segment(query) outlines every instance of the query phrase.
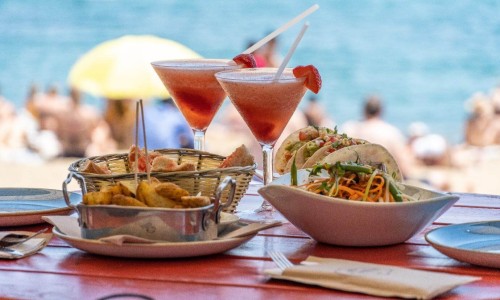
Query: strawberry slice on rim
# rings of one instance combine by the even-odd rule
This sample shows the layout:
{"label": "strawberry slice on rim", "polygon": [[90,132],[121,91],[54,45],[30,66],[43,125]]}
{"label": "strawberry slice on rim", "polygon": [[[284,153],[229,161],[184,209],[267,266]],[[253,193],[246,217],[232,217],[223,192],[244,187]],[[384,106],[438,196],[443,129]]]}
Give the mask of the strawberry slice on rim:
{"label": "strawberry slice on rim", "polygon": [[318,70],[312,65],[309,65],[305,66],[298,66],[293,69],[293,73],[296,78],[305,77],[306,77],[305,82],[306,87],[314,93],[317,94],[321,88],[322,82],[322,80]]}
{"label": "strawberry slice on rim", "polygon": [[256,62],[254,56],[251,54],[239,54],[233,58],[233,60],[236,64],[245,66],[243,67],[245,68],[256,68]]}

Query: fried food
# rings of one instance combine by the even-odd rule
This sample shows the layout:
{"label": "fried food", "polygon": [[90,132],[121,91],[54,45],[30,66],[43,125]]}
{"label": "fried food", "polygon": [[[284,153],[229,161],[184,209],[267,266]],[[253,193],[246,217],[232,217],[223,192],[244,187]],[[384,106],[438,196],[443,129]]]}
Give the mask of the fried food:
{"label": "fried food", "polygon": [[154,159],[152,163],[152,166],[151,171],[154,172],[166,172],[189,171],[193,171],[197,168],[196,167],[193,163],[186,162],[180,163],[182,164],[177,164],[176,160],[172,159],[165,155],[161,156],[159,156]]}
{"label": "fried food", "polygon": [[151,171],[156,172],[167,172],[177,168],[178,165],[176,161],[166,156],[160,156],[158,157],[157,157],[153,160],[152,165]]}
{"label": "fried food", "polygon": [[[147,172],[147,161],[151,167],[152,162],[156,157],[161,156],[161,153],[155,151],[147,152],[147,156],[145,151],[134,145],[132,145],[129,150],[128,157],[129,167],[132,172],[135,172],[136,168],[138,172]],[[136,152],[137,154],[137,162],[136,159]]]}
{"label": "fried food", "polygon": [[254,158],[246,147],[245,145],[241,145],[241,146],[235,149],[235,151],[228,156],[224,160],[220,165],[219,168],[225,168],[239,166],[250,166],[254,164]]}
{"label": "fried food", "polygon": [[175,171],[195,171],[196,169],[196,168],[195,164],[188,162],[184,162],[180,164]]}
{"label": "fried food", "polygon": [[210,205],[211,202],[209,197],[205,196],[184,196],[181,198],[181,202],[183,207],[192,208],[201,207],[205,206]]}
{"label": "fried food", "polygon": [[119,182],[118,184],[104,187],[101,191],[97,192],[90,192],[83,195],[83,203],[89,205],[106,205],[113,204],[113,197],[119,195],[127,197],[133,197],[135,196],[133,192],[129,190],[126,186]]}
{"label": "fried food", "polygon": [[111,204],[119,205],[124,206],[130,206],[147,207],[147,205],[136,199],[132,197],[119,194],[118,195],[114,195],[111,199]]}
{"label": "fried food", "polygon": [[108,191],[100,191],[98,192],[90,192],[83,195],[83,203],[87,205],[107,205],[111,204],[111,201],[113,196],[112,192]]}
{"label": "fried food", "polygon": [[120,182],[114,185],[103,187],[101,191],[95,192],[89,192],[83,195],[83,203],[87,205],[114,205],[144,207],[182,208],[195,208],[209,205],[211,202],[209,197],[205,196],[190,196],[188,191],[171,182],[161,182],[156,178],[152,177],[150,181],[144,180],[139,182],[135,194],[126,186]]}
{"label": "fried food", "polygon": [[141,202],[150,207],[157,207],[172,208],[178,204],[171,199],[168,198],[161,195],[156,192],[155,187],[159,183],[149,183],[146,181],[142,181],[138,184],[136,195],[137,193],[137,200]]}
{"label": "fried food", "polygon": [[189,196],[189,192],[186,190],[181,188],[177,185],[173,183],[169,182],[165,182],[155,185],[154,188],[155,192],[162,196],[170,199],[176,202],[181,202],[182,197]]}
{"label": "fried food", "polygon": [[80,168],[80,172],[84,173],[103,174],[111,174],[111,172],[105,163],[102,163],[98,164],[92,161],[87,159],[88,160],[85,160]]}
{"label": "fried food", "polygon": [[[168,156],[156,151],[148,152],[148,154],[142,149],[139,148],[134,145],[132,145],[129,151],[128,158],[130,170],[134,172],[137,167],[138,172],[147,172],[147,166],[149,163],[149,168],[151,172],[165,172],[188,171],[192,171],[196,170],[196,165],[189,162],[185,162],[178,164],[176,160],[169,157]],[[137,162],[136,159],[136,152],[137,154]]]}
{"label": "fried food", "polygon": [[103,191],[107,191],[112,193],[112,195],[121,195],[133,197],[135,196],[133,192],[126,186],[120,182],[119,181],[116,185],[108,186],[104,188],[103,187]]}

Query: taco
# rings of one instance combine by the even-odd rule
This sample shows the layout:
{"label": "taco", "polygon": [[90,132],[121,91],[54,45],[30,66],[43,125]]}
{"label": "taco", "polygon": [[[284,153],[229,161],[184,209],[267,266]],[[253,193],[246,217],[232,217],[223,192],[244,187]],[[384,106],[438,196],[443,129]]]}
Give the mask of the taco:
{"label": "taco", "polygon": [[380,167],[395,179],[396,181],[401,182],[403,179],[400,169],[395,159],[386,148],[378,144],[364,144],[360,145],[356,145],[343,148],[328,155],[318,162],[318,164],[326,163],[333,164],[340,162],[355,162],[367,164]]}
{"label": "taco", "polygon": [[[313,140],[308,142],[298,150],[295,157],[295,161],[297,168],[306,168],[311,166],[329,154],[334,152],[340,149],[354,145],[367,144],[368,142],[361,139],[351,138],[344,134],[338,134],[336,132],[329,134],[325,134]],[[285,168],[285,172],[289,172],[291,168],[292,162],[289,162]]]}
{"label": "taco", "polygon": [[333,130],[325,127],[308,126],[294,132],[288,136],[277,150],[275,154],[275,159],[274,164],[275,172],[282,174],[284,173],[288,162],[293,160],[298,149],[299,149],[307,142],[319,137],[322,134],[331,133],[335,132]]}
{"label": "taco", "polygon": [[296,164],[298,168],[307,168],[313,166],[317,162],[321,160],[328,155],[337,151],[344,148],[356,145],[369,144],[366,140],[348,137],[346,134],[334,134],[336,135],[329,136],[327,141],[320,147],[316,149],[311,146],[305,145],[303,151],[302,149],[298,151],[296,161],[302,162],[302,165]]}

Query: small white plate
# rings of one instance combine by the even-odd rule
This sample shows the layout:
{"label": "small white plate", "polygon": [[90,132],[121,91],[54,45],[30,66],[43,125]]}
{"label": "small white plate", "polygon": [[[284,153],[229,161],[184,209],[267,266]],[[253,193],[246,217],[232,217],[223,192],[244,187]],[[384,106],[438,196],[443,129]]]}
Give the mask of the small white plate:
{"label": "small white plate", "polygon": [[158,243],[151,244],[139,243],[127,243],[122,245],[118,245],[97,240],[85,239],[80,237],[63,234],[57,227],[53,227],[53,233],[71,246],[80,250],[95,254],[118,257],[139,258],[171,258],[192,257],[210,255],[224,252],[237,247],[255,236],[256,234],[239,238],[234,238],[215,240],[194,242]]}
{"label": "small white plate", "polygon": [[[45,215],[68,215],[73,209],[67,206],[63,196],[62,191],[58,190],[33,188],[0,188],[0,226],[16,226],[36,224],[45,222],[41,217]],[[81,195],[76,193],[70,193],[70,201],[75,204],[81,201]]]}
{"label": "small white plate", "polygon": [[500,221],[490,221],[486,222],[466,223],[446,226],[435,229],[429,232],[425,235],[425,239],[436,249],[442,253],[457,260],[473,264],[487,267],[500,268]]}

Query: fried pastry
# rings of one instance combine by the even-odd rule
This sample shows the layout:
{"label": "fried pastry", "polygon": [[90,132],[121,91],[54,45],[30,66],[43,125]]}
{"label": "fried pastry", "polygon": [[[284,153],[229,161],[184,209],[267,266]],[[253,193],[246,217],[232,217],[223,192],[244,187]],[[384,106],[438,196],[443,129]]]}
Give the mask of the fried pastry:
{"label": "fried pastry", "polygon": [[220,165],[219,168],[225,168],[239,166],[250,166],[254,164],[254,158],[250,153],[246,147],[245,145],[241,145],[240,147],[236,148],[234,152],[229,155]]}

